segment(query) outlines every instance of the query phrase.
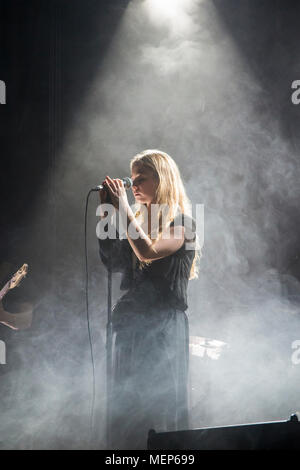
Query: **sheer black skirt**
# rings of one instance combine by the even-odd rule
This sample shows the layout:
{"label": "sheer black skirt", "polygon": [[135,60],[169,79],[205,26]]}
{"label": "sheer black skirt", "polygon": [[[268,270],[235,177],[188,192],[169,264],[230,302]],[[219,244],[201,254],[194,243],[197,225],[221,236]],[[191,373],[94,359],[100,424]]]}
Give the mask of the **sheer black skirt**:
{"label": "sheer black skirt", "polygon": [[113,342],[112,346],[113,366],[111,408],[111,444],[113,449],[146,449],[148,432],[151,428],[157,431],[172,431],[188,428],[188,395],[187,391],[189,352],[189,336],[188,319],[184,311],[169,307],[156,309],[152,307],[145,311],[133,311],[129,305],[120,303],[115,306],[113,313]]}

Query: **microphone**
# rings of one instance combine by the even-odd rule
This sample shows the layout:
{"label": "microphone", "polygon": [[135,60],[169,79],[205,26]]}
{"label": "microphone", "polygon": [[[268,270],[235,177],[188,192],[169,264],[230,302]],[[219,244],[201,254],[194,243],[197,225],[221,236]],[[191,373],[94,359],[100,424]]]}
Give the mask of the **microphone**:
{"label": "microphone", "polygon": [[[123,177],[125,178],[121,178],[123,182],[124,186],[126,190],[130,189],[132,186],[132,179],[129,177]],[[107,188],[106,187],[102,185],[95,186],[97,187],[92,188],[92,191],[100,191],[98,190],[103,189],[107,190]]]}

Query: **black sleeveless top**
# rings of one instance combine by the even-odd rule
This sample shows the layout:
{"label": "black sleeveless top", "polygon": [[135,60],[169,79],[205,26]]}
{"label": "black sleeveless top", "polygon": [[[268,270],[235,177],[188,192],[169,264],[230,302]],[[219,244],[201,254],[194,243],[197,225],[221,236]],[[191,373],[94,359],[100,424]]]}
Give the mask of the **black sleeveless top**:
{"label": "black sleeveless top", "polygon": [[182,247],[172,254],[163,258],[152,261],[150,265],[146,265],[141,268],[138,259],[134,268],[132,255],[133,251],[127,239],[112,239],[99,240],[99,250],[101,259],[106,266],[111,268],[112,272],[122,272],[123,274],[120,289],[128,291],[118,300],[116,306],[123,309],[146,312],[150,308],[158,308],[173,307],[184,311],[188,308],[187,301],[187,288],[192,264],[194,259],[195,253],[196,228],[194,219],[186,215],[180,214],[171,222],[170,226],[175,225],[185,226],[185,240]]}

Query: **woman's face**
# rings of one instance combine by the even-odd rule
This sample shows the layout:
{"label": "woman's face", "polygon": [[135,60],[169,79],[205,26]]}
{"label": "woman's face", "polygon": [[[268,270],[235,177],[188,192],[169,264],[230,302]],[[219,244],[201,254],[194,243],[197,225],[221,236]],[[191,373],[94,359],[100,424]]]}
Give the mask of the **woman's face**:
{"label": "woman's face", "polygon": [[132,190],[135,197],[136,202],[143,204],[147,204],[148,205],[154,202],[157,186],[158,188],[158,181],[155,177],[151,169],[135,166],[132,169],[132,173],[131,177],[133,182]]}

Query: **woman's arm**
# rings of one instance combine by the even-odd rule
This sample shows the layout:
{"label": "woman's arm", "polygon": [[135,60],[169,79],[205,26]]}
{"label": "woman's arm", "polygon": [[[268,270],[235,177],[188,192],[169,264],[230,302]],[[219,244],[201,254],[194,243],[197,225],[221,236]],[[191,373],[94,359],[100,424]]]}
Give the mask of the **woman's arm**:
{"label": "woman's arm", "polygon": [[[170,227],[169,232],[164,232],[165,238],[160,239],[154,243],[148,235],[144,231],[136,219],[129,205],[125,206],[121,205],[119,210],[120,212],[120,216],[126,218],[127,228],[127,236],[130,244],[137,257],[141,261],[151,261],[169,256],[181,248],[184,242],[184,226],[177,227],[175,237],[175,227]],[[136,235],[132,236],[134,232],[138,235],[136,239]]]}
{"label": "woman's arm", "polygon": [[136,219],[129,205],[125,189],[122,180],[118,179],[113,180],[107,176],[108,186],[112,203],[119,212],[123,222],[125,222],[127,230],[127,237],[130,244],[137,257],[141,261],[151,261],[169,256],[181,248],[184,242],[184,227],[180,226],[177,226],[175,237],[175,227],[170,227],[167,237],[159,240],[154,244],[150,237],[146,234]]}
{"label": "woman's arm", "polygon": [[[126,272],[130,270],[132,262],[131,257],[131,251],[129,243],[126,239],[120,239],[117,230],[116,233],[116,238],[109,238],[109,236],[104,239],[98,238],[99,248],[99,254],[102,261],[105,266],[113,272]],[[107,219],[107,224],[112,224],[111,220],[110,220],[108,215],[104,215],[100,208],[100,219]]]}

